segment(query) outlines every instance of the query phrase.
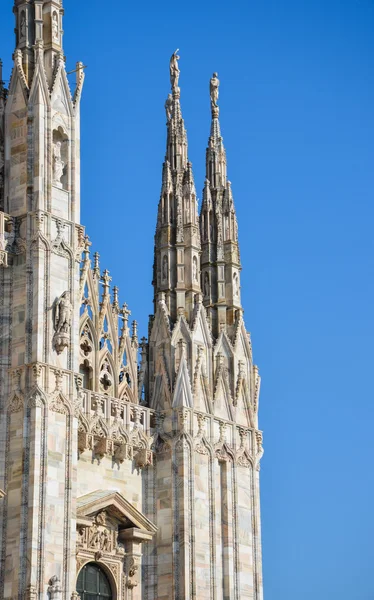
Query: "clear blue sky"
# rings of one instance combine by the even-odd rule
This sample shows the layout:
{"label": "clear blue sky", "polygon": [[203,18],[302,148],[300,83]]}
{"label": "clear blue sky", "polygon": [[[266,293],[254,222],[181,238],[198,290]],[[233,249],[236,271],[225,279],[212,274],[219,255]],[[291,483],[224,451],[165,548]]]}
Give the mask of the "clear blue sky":
{"label": "clear blue sky", "polygon": [[[65,0],[65,48],[69,71],[79,59],[88,65],[82,107],[82,220],[101,259],[101,268],[107,268],[139,322],[141,335],[147,331],[147,315],[151,312],[153,241],[165,143],[164,101],[169,90],[168,61],[175,48],[180,48],[181,96],[197,190],[203,187],[206,143],[209,132],[209,77],[217,69],[221,83],[221,123],[238,217],[243,268],[242,288],[247,328],[252,332],[255,358],[263,378],[260,403],[265,452],[262,467],[262,505],[265,600],[374,600],[373,554],[374,524],[373,432],[374,246],[373,240],[374,82],[374,0],[245,0],[217,1],[104,3],[98,0]],[[0,10],[0,50],[8,77],[13,46],[11,0],[2,0]]]}

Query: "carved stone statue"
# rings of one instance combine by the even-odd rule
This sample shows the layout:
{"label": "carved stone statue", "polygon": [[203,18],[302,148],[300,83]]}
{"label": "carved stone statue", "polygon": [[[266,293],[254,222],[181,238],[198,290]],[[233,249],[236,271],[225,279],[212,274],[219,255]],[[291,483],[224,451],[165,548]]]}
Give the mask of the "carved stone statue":
{"label": "carved stone statue", "polygon": [[165,109],[168,123],[171,119],[172,115],[172,107],[173,101],[172,94],[168,94],[168,96],[165,103]]}
{"label": "carved stone statue", "polygon": [[237,273],[234,273],[233,281],[234,285],[234,296],[238,297],[239,295],[239,281]]}
{"label": "carved stone statue", "polygon": [[61,155],[61,141],[56,141],[53,146],[53,182],[57,187],[62,187],[61,181],[61,177],[62,177],[65,164],[62,160]]}
{"label": "carved stone statue", "polygon": [[168,258],[165,254],[163,258],[162,271],[162,278],[163,280],[167,280],[168,276]]}
{"label": "carved stone statue", "polygon": [[53,40],[58,42],[59,36],[58,17],[56,12],[53,13],[52,22],[52,32]]}
{"label": "carved stone statue", "polygon": [[196,282],[197,282],[198,278],[197,277],[197,259],[194,255],[193,260],[193,281]]}
{"label": "carved stone statue", "polygon": [[61,600],[62,598],[62,590],[61,583],[58,577],[55,574],[49,581],[49,586],[47,590],[48,591],[50,600]]}
{"label": "carved stone statue", "polygon": [[170,61],[170,79],[172,90],[175,91],[177,90],[178,86],[180,72],[178,64],[178,60],[180,59],[179,55],[176,53],[180,50],[178,48],[172,55]]}
{"label": "carved stone statue", "polygon": [[220,83],[217,76],[218,74],[213,72],[213,76],[210,80],[210,90],[211,108],[218,108],[219,86]]}
{"label": "carved stone statue", "polygon": [[21,12],[20,23],[20,39],[23,40],[26,38],[26,20],[25,11],[23,11]]}
{"label": "carved stone statue", "polygon": [[70,299],[70,291],[65,291],[56,302],[54,314],[54,326],[55,332],[53,340],[54,346],[58,355],[62,352],[64,348],[69,346],[70,336],[70,331],[72,320],[72,312],[73,308]]}
{"label": "carved stone statue", "polygon": [[208,297],[210,292],[209,276],[207,272],[205,272],[204,279],[204,293],[206,297]]}

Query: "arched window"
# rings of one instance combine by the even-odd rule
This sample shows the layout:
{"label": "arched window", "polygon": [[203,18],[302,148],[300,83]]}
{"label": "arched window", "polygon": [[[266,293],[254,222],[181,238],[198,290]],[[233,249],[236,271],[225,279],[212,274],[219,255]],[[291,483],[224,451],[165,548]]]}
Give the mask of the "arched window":
{"label": "arched window", "polygon": [[101,567],[95,563],[92,562],[85,565],[80,572],[77,581],[77,586],[76,590],[82,600],[112,600],[113,597],[109,580]]}

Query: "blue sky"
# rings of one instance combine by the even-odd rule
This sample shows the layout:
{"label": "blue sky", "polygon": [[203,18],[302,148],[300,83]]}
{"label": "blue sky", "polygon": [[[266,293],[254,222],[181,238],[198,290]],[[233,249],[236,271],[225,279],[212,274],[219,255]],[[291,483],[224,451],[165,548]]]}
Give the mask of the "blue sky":
{"label": "blue sky", "polygon": [[[181,96],[197,190],[203,189],[205,149],[210,127],[209,78],[216,69],[220,79],[221,125],[228,156],[228,169],[237,209],[243,268],[242,293],[247,328],[251,331],[255,357],[263,379],[260,404],[265,453],[262,465],[262,505],[265,600],[373,600],[374,479],[373,474],[373,322],[374,58],[374,0],[238,0],[209,2],[165,3],[150,1],[107,5],[98,0],[65,0],[65,49],[69,71],[81,59],[88,67],[82,103],[82,221],[101,256],[101,267],[109,269],[122,299],[127,301],[143,335],[147,330],[147,316],[152,310],[153,239],[165,146],[164,101],[169,90],[168,61],[175,48],[180,48]],[[8,78],[13,44],[12,1],[8,0],[0,6],[0,52]]]}

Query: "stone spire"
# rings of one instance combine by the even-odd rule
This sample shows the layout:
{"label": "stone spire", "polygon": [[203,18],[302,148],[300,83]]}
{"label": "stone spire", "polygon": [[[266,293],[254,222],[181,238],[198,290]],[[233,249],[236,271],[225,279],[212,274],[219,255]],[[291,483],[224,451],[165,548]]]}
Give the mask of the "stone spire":
{"label": "stone spire", "polygon": [[193,311],[195,294],[200,292],[200,273],[199,262],[200,242],[199,225],[196,192],[191,164],[188,160],[188,150],[187,137],[181,110],[180,99],[178,55],[176,50],[170,60],[170,72],[171,90],[165,104],[167,123],[167,137],[165,161],[163,165],[162,185],[155,238],[154,281],[155,306],[160,293],[164,294],[166,304],[171,320],[175,322],[178,314],[184,314],[189,321]]}
{"label": "stone spire", "polygon": [[240,287],[240,261],[237,231],[237,222],[232,193],[231,184],[227,179],[227,167],[226,154],[220,129],[218,100],[219,92],[219,82],[217,73],[213,73],[210,83],[211,119],[211,128],[206,155],[206,176],[200,220],[200,226],[202,245],[201,272],[204,300],[211,322],[213,334],[217,337],[222,329],[226,329],[229,335],[233,333],[233,326],[237,317],[241,314]]}
{"label": "stone spire", "polygon": [[35,65],[35,59],[34,46],[38,45],[44,48],[44,64],[49,85],[52,84],[53,73],[56,66],[56,61],[59,57],[63,58],[62,49],[62,37],[63,33],[62,24],[63,12],[62,0],[14,0],[15,27],[16,43],[15,58],[20,57],[26,81],[30,88]]}

